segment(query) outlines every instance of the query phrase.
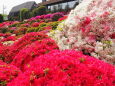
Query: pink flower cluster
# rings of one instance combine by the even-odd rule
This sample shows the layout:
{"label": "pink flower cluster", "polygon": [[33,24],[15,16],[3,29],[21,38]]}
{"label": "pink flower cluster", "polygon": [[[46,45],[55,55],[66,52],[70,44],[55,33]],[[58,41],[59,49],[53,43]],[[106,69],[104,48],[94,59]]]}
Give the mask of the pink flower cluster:
{"label": "pink flower cluster", "polygon": [[51,19],[52,16],[56,14],[59,14],[64,15],[66,13],[62,12],[58,12],[56,13],[48,14],[39,16],[33,17],[27,20],[28,21],[30,21],[42,19]]}
{"label": "pink flower cluster", "polygon": [[24,73],[19,75],[19,76],[12,81],[13,82],[8,83],[8,86],[77,86],[75,85],[80,86],[115,86],[115,67],[113,67],[113,66],[103,62],[97,59],[93,58],[89,56],[84,55],[80,52],[77,52],[73,50],[57,51],[58,50],[54,51],[53,51],[48,54],[37,57],[34,61],[31,61],[31,63],[27,65],[25,69],[26,69]]}

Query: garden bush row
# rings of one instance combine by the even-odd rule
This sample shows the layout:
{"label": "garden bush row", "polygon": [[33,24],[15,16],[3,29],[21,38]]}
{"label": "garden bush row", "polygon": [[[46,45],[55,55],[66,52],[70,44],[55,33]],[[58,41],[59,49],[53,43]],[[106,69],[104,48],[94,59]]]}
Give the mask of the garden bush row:
{"label": "garden bush row", "polygon": [[[113,0],[87,0],[71,12],[69,16],[65,16],[57,17],[63,14],[61,13],[57,13],[45,15],[38,16],[25,20],[22,22],[16,21],[12,21],[4,22],[0,24],[0,31],[3,33],[0,33],[0,86],[77,86],[115,86],[115,68],[114,64],[110,64],[101,60],[103,58],[106,60],[108,57],[108,51],[111,52],[115,47],[110,45],[114,43],[114,35],[115,37],[113,25],[114,27],[114,12],[110,10],[113,9]],[[100,53],[98,58],[93,57],[91,53]],[[95,43],[101,42],[104,44],[95,47]],[[109,12],[103,12],[104,9],[109,7]],[[109,54],[110,56],[114,56],[114,52]],[[104,50],[96,52],[96,48],[98,50],[104,49]],[[111,60],[112,62],[108,61],[111,63],[115,60]],[[101,13],[97,11],[101,11]],[[55,15],[54,17],[51,15]],[[102,55],[102,51],[104,51],[103,53]],[[58,23],[63,22],[60,24]],[[106,53],[105,51],[106,48]],[[114,58],[109,58],[112,59]]]}

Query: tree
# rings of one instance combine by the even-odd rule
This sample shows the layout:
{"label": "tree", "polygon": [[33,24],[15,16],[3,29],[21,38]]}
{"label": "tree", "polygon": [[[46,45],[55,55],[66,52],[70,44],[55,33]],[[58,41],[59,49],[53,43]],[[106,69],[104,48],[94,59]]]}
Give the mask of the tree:
{"label": "tree", "polygon": [[3,16],[4,15],[0,14],[0,23],[3,22]]}
{"label": "tree", "polygon": [[36,8],[32,11],[34,16],[46,14],[47,12],[46,11],[46,7],[45,6],[41,6],[37,8]]}
{"label": "tree", "polygon": [[29,16],[30,12],[29,14],[29,9],[25,8],[22,8],[20,11],[20,18],[21,22],[22,20],[30,18],[30,14]]}

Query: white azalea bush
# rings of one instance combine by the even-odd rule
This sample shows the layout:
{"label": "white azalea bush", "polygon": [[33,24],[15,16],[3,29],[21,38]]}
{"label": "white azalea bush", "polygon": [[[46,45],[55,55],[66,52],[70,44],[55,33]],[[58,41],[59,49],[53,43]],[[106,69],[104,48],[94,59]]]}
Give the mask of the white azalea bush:
{"label": "white azalea bush", "polygon": [[112,64],[115,64],[115,0],[84,0],[82,3],[73,10],[71,12],[68,17],[69,18],[57,27],[59,28],[55,31],[50,32],[49,35],[50,36],[56,41],[61,51],[62,50],[69,49],[73,49],[83,51],[84,54],[90,55],[102,60],[106,61]]}

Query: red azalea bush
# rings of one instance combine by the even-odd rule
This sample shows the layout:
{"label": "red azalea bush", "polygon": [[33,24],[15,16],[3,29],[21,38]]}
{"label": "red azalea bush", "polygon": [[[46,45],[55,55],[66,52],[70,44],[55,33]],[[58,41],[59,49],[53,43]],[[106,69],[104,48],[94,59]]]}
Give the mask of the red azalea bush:
{"label": "red azalea bush", "polygon": [[1,40],[0,41],[0,42],[11,41],[15,41],[16,39],[16,37],[14,36],[10,36],[6,38],[4,38]]}
{"label": "red azalea bush", "polygon": [[13,45],[9,46],[1,46],[0,51],[0,56],[1,54],[3,58],[4,56],[4,61],[9,63],[10,62],[13,60],[13,56],[14,58],[16,54],[25,47],[30,46],[28,45],[32,45],[30,44],[38,40],[47,39],[48,37],[48,36],[42,33],[36,32],[31,32],[33,33],[29,33],[23,36],[22,38],[18,39],[18,41],[16,41]]}
{"label": "red azalea bush", "polygon": [[18,68],[12,65],[7,64],[3,62],[0,60],[0,86],[6,86],[6,84],[18,76],[21,72]]}
{"label": "red azalea bush", "polygon": [[58,47],[54,41],[50,39],[42,39],[44,40],[40,40],[36,41],[27,47],[21,50],[14,58],[12,64],[16,66],[22,70],[23,71],[25,70],[23,69],[26,64],[27,66],[29,62],[33,60],[37,57],[44,54],[48,53],[53,50],[56,49],[58,49]]}
{"label": "red azalea bush", "polygon": [[34,22],[32,25],[32,27],[38,27],[40,23],[38,22]]}
{"label": "red azalea bush", "polygon": [[25,72],[19,76],[14,80],[7,85],[10,86],[115,86],[115,67],[114,67],[111,65],[97,59],[93,58],[89,56],[84,55],[80,52],[77,52],[73,50],[67,50],[63,51],[53,51],[48,54],[41,56],[38,57],[33,61],[29,64],[28,64],[26,68],[26,72]]}
{"label": "red azalea bush", "polygon": [[11,36],[11,33],[7,33],[3,34],[5,33],[0,33],[0,37],[6,37],[4,38]]}
{"label": "red azalea bush", "polygon": [[1,44],[0,42],[0,46],[3,46],[2,42]]}
{"label": "red azalea bush", "polygon": [[17,28],[17,29],[13,31],[13,34],[19,35],[23,35],[27,33],[26,32],[28,28],[26,27],[21,27]]}

